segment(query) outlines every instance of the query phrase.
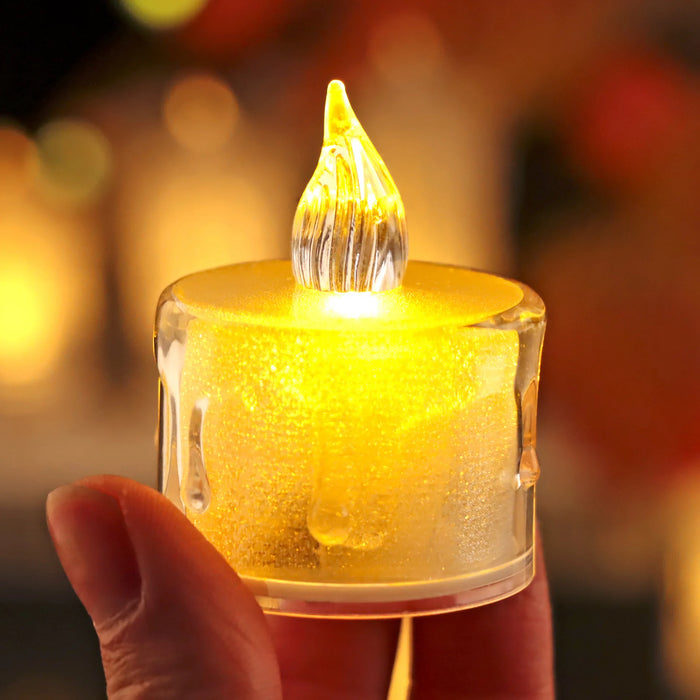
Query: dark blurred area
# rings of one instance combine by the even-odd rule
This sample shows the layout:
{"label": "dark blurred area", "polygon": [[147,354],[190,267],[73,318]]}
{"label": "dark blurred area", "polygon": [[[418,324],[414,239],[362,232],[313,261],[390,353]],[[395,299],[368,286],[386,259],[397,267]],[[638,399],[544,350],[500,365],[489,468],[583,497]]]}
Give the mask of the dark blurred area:
{"label": "dark blurred area", "polygon": [[48,99],[60,88],[60,83],[92,53],[119,31],[121,23],[116,7],[106,3],[91,3],[83,1],[60,4],[47,3],[40,0],[28,0],[21,5],[6,2],[2,9],[2,23],[0,33],[3,48],[0,78],[0,112],[5,117],[27,124],[36,124],[46,107]]}
{"label": "dark blurred area", "polygon": [[97,643],[89,620],[67,585],[44,528],[43,502],[50,488],[91,473],[116,472],[155,484],[156,377],[151,355],[153,312],[160,289],[188,271],[249,259],[286,257],[293,210],[319,150],[324,86],[330,78],[344,78],[359,116],[388,164],[405,199],[413,258],[484,268],[518,277],[538,290],[549,308],[543,363],[539,448],[543,470],[538,502],[553,596],[559,698],[700,699],[700,97],[698,78],[700,6],[692,0],[485,2],[342,3],[214,0],[50,3],[28,0],[0,6],[0,438],[4,447],[0,462],[0,699],[104,697]]}

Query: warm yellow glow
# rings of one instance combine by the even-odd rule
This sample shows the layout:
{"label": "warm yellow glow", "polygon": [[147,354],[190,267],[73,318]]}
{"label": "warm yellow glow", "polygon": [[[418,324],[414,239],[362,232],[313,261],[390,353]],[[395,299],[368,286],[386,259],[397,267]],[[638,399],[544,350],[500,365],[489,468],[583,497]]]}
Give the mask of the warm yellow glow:
{"label": "warm yellow glow", "polygon": [[38,130],[37,137],[39,164],[37,175],[37,185],[44,196],[53,201],[71,205],[92,203],[103,192],[111,173],[112,166],[111,149],[109,143],[100,130],[86,121],[65,119],[49,122]]}
{"label": "warm yellow glow", "polygon": [[171,29],[185,23],[191,19],[207,4],[207,0],[120,0],[123,7],[131,16],[139,22],[155,29]]}
{"label": "warm yellow glow", "polygon": [[662,646],[665,665],[670,684],[680,697],[692,699],[700,698],[700,668],[697,663],[700,656],[700,536],[700,478],[682,480],[670,494],[664,519],[666,539],[666,561],[664,598],[662,610]]}
{"label": "warm yellow glow", "polygon": [[[415,262],[406,268],[407,242],[404,209],[395,183],[350,106],[343,84],[335,80],[328,85],[323,146],[318,165],[300,200],[293,224],[292,260],[239,264],[194,274],[176,282],[161,295],[157,319],[156,355],[161,379],[161,487],[237,570],[268,611],[295,614],[327,614],[327,609],[308,609],[305,602],[396,604],[388,613],[454,608],[497,598],[522,588],[533,576],[533,486],[539,472],[533,446],[539,351],[545,313],[539,299],[521,284],[472,270]],[[340,614],[362,614],[370,611],[353,607]]]}
{"label": "warm yellow glow", "polygon": [[380,299],[377,292],[347,292],[345,293],[332,293],[327,295],[326,306],[326,312],[348,318],[358,318],[377,315],[380,308]]}
{"label": "warm yellow glow", "polygon": [[173,137],[161,116],[152,121],[145,120],[120,147],[119,176],[114,192],[114,224],[122,252],[118,272],[124,325],[130,342],[140,357],[149,344],[153,325],[153,309],[162,290],[168,283],[193,271],[241,261],[283,257],[289,251],[289,203],[285,195],[291,188],[291,168],[279,161],[281,152],[242,111],[237,114],[234,135],[219,151],[202,155],[180,145]]}
{"label": "warm yellow glow", "polygon": [[21,382],[32,379],[43,373],[46,364],[51,358],[33,358],[47,328],[52,324],[49,315],[51,304],[47,304],[44,297],[51,294],[40,269],[33,269],[26,264],[10,265],[0,262],[0,326],[3,330],[0,339],[0,366],[12,366],[13,371],[5,373],[4,380]]}
{"label": "warm yellow glow", "polygon": [[[524,297],[518,285],[485,274],[419,263],[410,264],[402,287],[386,293],[332,294],[295,286],[287,261],[228,267],[187,277],[173,287],[174,304],[163,307],[159,335],[167,349],[169,329],[182,329],[183,313],[189,320],[182,373],[177,367],[181,446],[185,461],[181,486],[188,515],[238,570],[246,577],[335,582],[394,582],[458,577],[514,556],[518,545],[509,526],[516,496],[513,485],[519,444],[518,415],[514,387],[520,344],[516,330],[488,330],[469,326],[517,305]],[[191,415],[200,400],[208,398],[202,453],[213,500],[206,511],[189,504]],[[328,303],[369,304],[373,315],[362,316],[341,306],[328,313]],[[161,358],[162,376],[168,377],[168,363]]]}
{"label": "warm yellow glow", "polygon": [[30,190],[22,196],[6,201],[0,209],[0,392],[4,386],[17,387],[39,383],[52,377],[69,347],[79,347],[96,327],[95,321],[101,308],[95,252],[95,235],[89,221],[48,206]]}
{"label": "warm yellow glow", "polygon": [[[392,332],[398,329],[416,331],[429,329],[443,325],[465,326],[481,322],[493,315],[516,306],[521,302],[524,294],[518,285],[495,276],[463,269],[417,262],[410,263],[403,287],[383,293],[332,293],[309,290],[296,285],[287,261],[268,261],[219,268],[188,276],[174,285],[175,294],[199,318],[217,325],[250,324],[286,329],[293,328],[308,328],[326,331]],[[351,310],[354,301],[361,299],[373,313],[362,316],[341,313],[344,297],[348,297],[347,310]],[[329,305],[338,304],[337,313],[329,313]]]}
{"label": "warm yellow glow", "polygon": [[169,132],[180,145],[194,152],[210,152],[221,148],[231,138],[238,114],[238,105],[233,93],[227,84],[215,76],[206,74],[198,74],[182,78],[170,90],[165,99],[163,108],[165,124]]}
{"label": "warm yellow glow", "polygon": [[13,249],[0,245],[0,385],[19,385],[33,383],[45,377],[52,371],[65,344],[67,333],[61,315],[61,307],[69,290],[69,283],[64,281],[64,272],[56,266],[61,264],[49,244],[46,250],[37,250],[34,244],[38,242],[30,236],[23,250]]}
{"label": "warm yellow glow", "polygon": [[294,274],[299,283],[310,289],[339,292],[387,291],[400,285],[406,265],[408,244],[404,208],[397,188],[386,166],[356,117],[349,102],[342,82],[335,80],[329,83],[326,102],[323,146],[317,167],[300,199],[293,224],[292,243],[292,259]]}
{"label": "warm yellow glow", "polygon": [[[264,246],[268,245],[266,221],[259,213],[267,209],[265,195],[250,183],[229,173],[210,169],[192,170],[187,168],[188,163],[175,161],[170,168],[162,161],[159,168],[144,164],[144,170],[136,173],[129,184],[121,214],[126,254],[125,263],[120,272],[128,314],[126,319],[127,329],[136,347],[142,347],[151,334],[153,321],[152,310],[162,289],[168,282],[183,276],[194,270],[210,268],[225,262],[270,255]],[[151,304],[145,304],[143,299],[151,299]]]}

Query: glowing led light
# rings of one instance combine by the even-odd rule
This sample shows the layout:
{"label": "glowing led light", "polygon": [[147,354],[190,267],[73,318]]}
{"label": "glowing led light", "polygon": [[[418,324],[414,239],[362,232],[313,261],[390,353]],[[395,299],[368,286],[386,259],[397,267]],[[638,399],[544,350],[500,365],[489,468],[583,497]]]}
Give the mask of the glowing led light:
{"label": "glowing led light", "polygon": [[292,244],[292,261],[295,278],[306,287],[319,290],[341,292],[385,291],[399,286],[405,270],[407,257],[407,235],[404,208],[397,188],[383,161],[356,117],[349,102],[342,82],[335,80],[329,83],[326,102],[323,146],[317,167],[300,200],[293,223]]}
{"label": "glowing led light", "polygon": [[166,96],[163,107],[164,119],[168,131],[179,144],[193,152],[211,152],[225,145],[232,135],[238,114],[238,107],[236,99],[228,85],[214,76],[206,74],[198,74],[183,78],[174,85]]}
{"label": "glowing led light", "polygon": [[37,175],[37,185],[42,194],[51,200],[70,205],[83,204],[93,201],[102,193],[111,173],[111,151],[109,143],[99,129],[84,120],[55,120],[46,124],[37,133],[39,164]]}
{"label": "glowing led light", "polygon": [[207,4],[207,0],[120,0],[123,7],[135,20],[154,29],[171,29],[183,24],[191,19]]}
{"label": "glowing led light", "polygon": [[293,226],[292,260],[271,260],[221,267],[185,276],[162,292],[157,311],[155,349],[160,376],[160,487],[237,570],[264,608],[279,613],[319,616],[403,615],[479,605],[520,590],[533,578],[534,484],[539,473],[534,447],[535,409],[544,308],[536,294],[515,282],[472,270],[414,262],[406,269],[406,236],[403,206],[392,178],[349,106],[342,83],[333,80],[328,89],[324,139],[320,161],[300,201]]}
{"label": "glowing led light", "polygon": [[381,300],[377,293],[371,292],[348,292],[344,293],[335,293],[328,295],[326,302],[326,312],[349,318],[359,318],[371,316],[377,316],[380,310]]}

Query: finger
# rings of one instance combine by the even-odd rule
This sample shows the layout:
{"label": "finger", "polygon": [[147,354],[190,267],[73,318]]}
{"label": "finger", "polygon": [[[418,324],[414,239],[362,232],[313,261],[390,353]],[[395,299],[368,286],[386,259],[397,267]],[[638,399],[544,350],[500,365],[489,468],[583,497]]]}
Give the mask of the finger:
{"label": "finger", "polygon": [[92,618],[99,636],[109,698],[125,699],[144,698],[280,698],[281,694],[274,651],[265,620],[256,602],[227,563],[174,506],[156,491],[119,477],[96,477],[52,491],[47,502],[47,519],[58,554],[71,583]]}
{"label": "finger", "polygon": [[414,619],[414,659],[412,700],[459,698],[541,700],[554,698],[551,611],[543,556],[538,542],[536,560],[536,575],[529,587],[514,596],[492,604],[456,613]]}
{"label": "finger", "polygon": [[375,698],[386,699],[389,688],[400,624],[400,620],[333,620],[272,617],[268,619],[275,641],[286,700],[311,700],[332,698],[336,700],[371,700]]}

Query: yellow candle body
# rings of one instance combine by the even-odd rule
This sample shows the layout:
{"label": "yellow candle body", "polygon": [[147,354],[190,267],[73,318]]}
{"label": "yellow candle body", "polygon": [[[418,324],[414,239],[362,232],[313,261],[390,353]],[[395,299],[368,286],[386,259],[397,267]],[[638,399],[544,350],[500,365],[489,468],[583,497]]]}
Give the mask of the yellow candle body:
{"label": "yellow candle body", "polygon": [[[508,579],[520,565],[520,588],[531,577],[533,485],[538,473],[534,456],[534,408],[544,314],[540,299],[524,286],[481,272],[410,262],[403,286],[389,292],[339,294],[302,289],[294,283],[289,262],[275,261],[222,268],[186,277],[163,292],[159,308],[156,347],[162,383],[161,448],[162,487],[259,595],[264,607],[284,612],[286,599],[330,605],[318,614],[387,614],[432,609],[415,602],[453,596],[465,588],[491,586],[490,599],[502,596],[491,584]],[[475,597],[439,606],[460,607],[482,601]],[[290,604],[289,612],[312,615],[314,610]],[[396,602],[415,601],[398,610]]]}

